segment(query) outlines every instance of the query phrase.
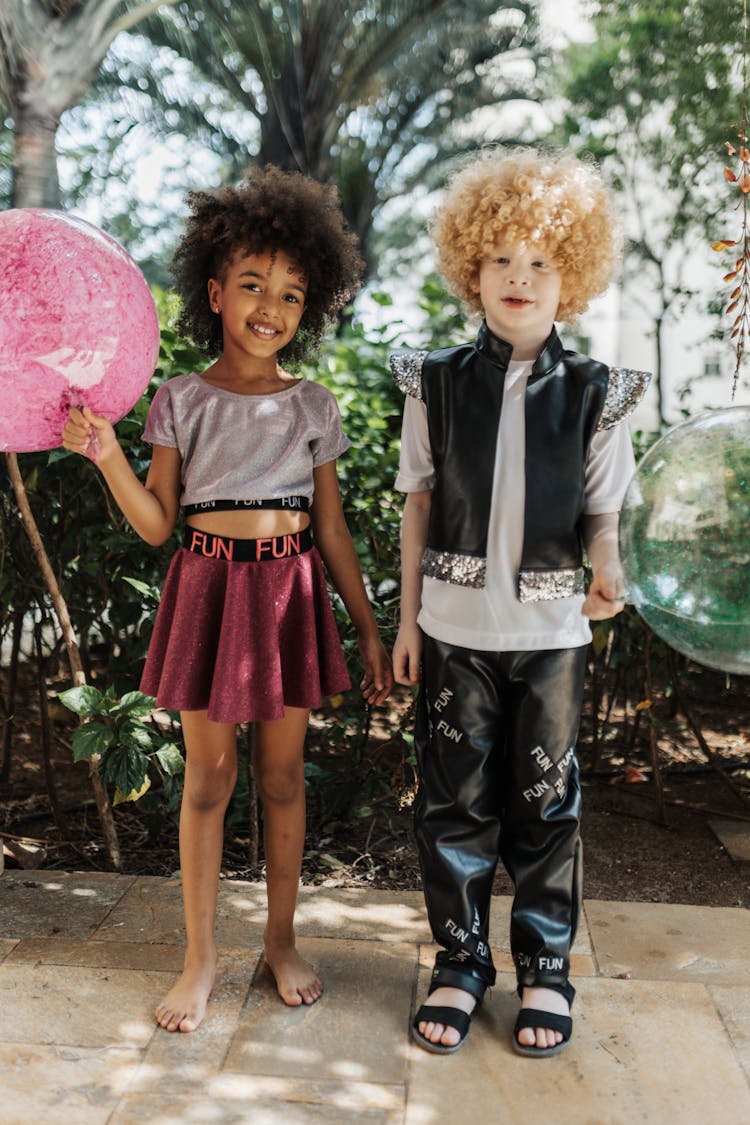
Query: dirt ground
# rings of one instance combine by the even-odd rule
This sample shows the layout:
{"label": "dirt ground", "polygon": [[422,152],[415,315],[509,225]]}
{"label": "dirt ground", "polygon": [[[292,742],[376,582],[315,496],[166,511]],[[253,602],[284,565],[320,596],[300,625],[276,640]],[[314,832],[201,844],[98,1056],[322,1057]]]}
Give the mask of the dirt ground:
{"label": "dirt ground", "polygon": [[[659,720],[657,743],[663,794],[664,823],[660,819],[648,741],[644,731],[634,740],[631,720],[627,739],[627,715],[609,727],[595,756],[585,709],[579,749],[584,790],[584,893],[587,898],[668,902],[717,906],[750,906],[750,863],[733,862],[710,827],[712,821],[728,818],[750,830],[750,678],[707,674],[692,682],[698,685],[690,707],[709,748],[726,773],[722,775],[710,765],[683,717],[678,714]],[[412,832],[412,801],[416,784],[409,748],[398,732],[410,729],[410,696],[397,693],[389,709],[375,716],[365,752],[358,763],[330,749],[319,714],[312,720],[308,751],[310,782],[307,844],[302,881],[329,886],[365,886],[394,889],[419,889],[420,879]],[[10,782],[0,789],[0,828],[7,867],[26,866],[52,870],[108,869],[109,863],[100,830],[86,764],[71,762],[70,742],[73,726],[60,706],[53,707],[54,731],[52,766],[65,825],[57,827],[51,814],[33,686],[25,684],[15,718]],[[125,870],[131,873],[169,875],[178,869],[176,814],[156,822],[131,803],[114,809]],[[254,865],[245,808],[230,808],[225,841],[224,874],[230,878],[262,878],[262,858]],[[501,870],[496,877],[496,893],[513,893],[508,877]]]}

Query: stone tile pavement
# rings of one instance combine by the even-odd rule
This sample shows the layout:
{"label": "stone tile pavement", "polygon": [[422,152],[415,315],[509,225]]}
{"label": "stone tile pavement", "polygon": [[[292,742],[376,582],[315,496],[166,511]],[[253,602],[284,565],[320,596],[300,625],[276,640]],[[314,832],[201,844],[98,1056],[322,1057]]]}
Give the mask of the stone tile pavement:
{"label": "stone tile pavement", "polygon": [[171,1035],[154,1027],[152,1010],[182,964],[181,890],[176,880],[99,874],[6,871],[0,878],[0,1125],[114,1125],[200,1123],[271,1125],[376,1123],[382,1125],[542,1124],[609,1125],[750,1122],[750,912],[738,909],[588,901],[574,953],[576,998],[573,1043],[555,1060],[526,1060],[514,1054],[509,1042],[517,1005],[507,945],[509,899],[494,903],[492,941],[500,976],[475,1019],[467,1047],[452,1057],[431,1056],[408,1042],[407,1030],[418,998],[424,997],[433,953],[420,894],[318,887],[301,890],[298,931],[301,947],[327,985],[323,999],[311,1008],[285,1008],[260,960],[265,892],[262,884],[223,882],[219,902],[220,977],[204,1025],[193,1035]]}

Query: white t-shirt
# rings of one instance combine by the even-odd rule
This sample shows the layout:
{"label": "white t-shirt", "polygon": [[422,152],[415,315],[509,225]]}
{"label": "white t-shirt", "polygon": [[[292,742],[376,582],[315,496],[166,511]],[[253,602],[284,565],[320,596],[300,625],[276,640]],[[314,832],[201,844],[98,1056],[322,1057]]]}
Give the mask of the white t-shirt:
{"label": "white t-shirt", "polygon": [[[425,633],[438,640],[481,651],[521,651],[575,647],[587,644],[592,639],[588,621],[581,613],[583,595],[546,601],[521,603],[516,592],[523,545],[525,496],[525,393],[532,362],[511,361],[506,374],[494,472],[493,495],[489,520],[486,587],[479,589],[464,587],[424,576],[419,624]],[[619,511],[635,466],[628,425],[621,424],[593,435],[585,472],[585,514],[601,514]],[[404,412],[400,464],[395,488],[406,493],[432,489],[434,477],[425,403],[407,395]]]}

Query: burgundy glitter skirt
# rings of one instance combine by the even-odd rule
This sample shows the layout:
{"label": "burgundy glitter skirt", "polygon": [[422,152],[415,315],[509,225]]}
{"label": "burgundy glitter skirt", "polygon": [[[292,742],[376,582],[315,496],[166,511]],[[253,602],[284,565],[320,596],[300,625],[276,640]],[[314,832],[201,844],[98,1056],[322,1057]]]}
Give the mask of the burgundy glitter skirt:
{"label": "burgundy glitter skirt", "polygon": [[155,697],[159,706],[172,710],[206,710],[211,721],[239,723],[283,718],[285,707],[314,708],[321,704],[324,697],[351,687],[318,553],[315,547],[294,557],[246,562],[207,557],[179,547],[168,571],[140,685],[141,691]]}

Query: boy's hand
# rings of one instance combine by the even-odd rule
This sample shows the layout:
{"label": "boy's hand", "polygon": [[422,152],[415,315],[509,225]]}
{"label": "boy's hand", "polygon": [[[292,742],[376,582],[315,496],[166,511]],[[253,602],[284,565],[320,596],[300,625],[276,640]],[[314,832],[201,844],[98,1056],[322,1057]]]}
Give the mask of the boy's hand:
{"label": "boy's hand", "polygon": [[64,448],[88,457],[96,463],[117,443],[113,427],[107,419],[92,412],[88,406],[81,409],[76,407],[70,409],[68,419],[63,430],[62,441]]}
{"label": "boy's hand", "polygon": [[364,665],[364,675],[360,684],[365,701],[370,705],[380,704],[388,697],[393,685],[393,674],[390,659],[378,635],[370,636],[358,636],[358,646]]}
{"label": "boy's hand", "polygon": [[594,575],[586,598],[582,607],[582,614],[593,620],[605,620],[618,614],[624,607],[624,576],[621,566],[616,563],[610,563],[605,565]]}
{"label": "boy's hand", "polygon": [[402,625],[399,629],[393,652],[393,659],[394,675],[397,683],[411,686],[419,682],[421,674],[422,635],[418,626],[414,624],[409,626]]}

